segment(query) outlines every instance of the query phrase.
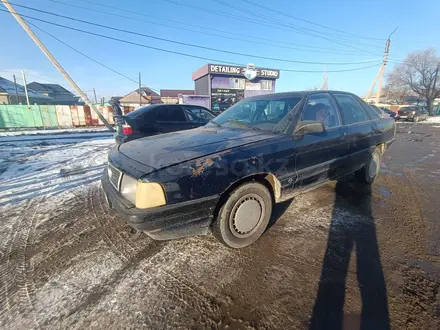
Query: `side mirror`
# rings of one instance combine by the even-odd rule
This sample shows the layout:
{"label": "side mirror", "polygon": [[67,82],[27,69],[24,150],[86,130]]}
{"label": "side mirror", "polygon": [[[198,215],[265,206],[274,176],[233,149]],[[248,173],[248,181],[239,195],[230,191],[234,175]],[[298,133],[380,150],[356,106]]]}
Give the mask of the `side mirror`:
{"label": "side mirror", "polygon": [[307,134],[322,133],[326,130],[322,122],[318,121],[311,121],[305,120],[307,121],[301,121],[299,122],[295,131],[294,136],[300,138]]}

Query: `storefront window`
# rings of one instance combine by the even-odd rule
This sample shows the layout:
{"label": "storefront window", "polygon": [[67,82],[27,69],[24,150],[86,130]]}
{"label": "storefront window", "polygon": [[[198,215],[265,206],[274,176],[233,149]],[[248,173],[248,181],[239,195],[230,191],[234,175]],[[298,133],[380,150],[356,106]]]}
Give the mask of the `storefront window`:
{"label": "storefront window", "polygon": [[272,83],[274,83],[270,80],[261,80],[261,90],[272,90]]}
{"label": "storefront window", "polygon": [[234,78],[230,78],[229,82],[230,84],[230,88],[235,89],[244,89],[245,87],[245,79]]}

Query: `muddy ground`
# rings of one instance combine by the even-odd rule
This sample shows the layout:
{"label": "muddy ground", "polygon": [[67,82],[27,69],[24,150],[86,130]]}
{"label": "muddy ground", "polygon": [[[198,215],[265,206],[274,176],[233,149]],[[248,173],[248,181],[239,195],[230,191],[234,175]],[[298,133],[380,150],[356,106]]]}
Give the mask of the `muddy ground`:
{"label": "muddy ground", "polygon": [[398,125],[397,141],[386,153],[380,176],[370,191],[353,184],[351,179],[329,184],[276,206],[272,227],[256,243],[246,249],[234,250],[222,246],[211,235],[163,242],[154,241],[122,224],[107,206],[97,181],[66,191],[61,197],[40,195],[0,207],[0,329],[35,329],[39,328],[68,329],[98,328],[197,329],[359,329],[362,321],[363,329],[440,329],[440,126],[407,123]]}

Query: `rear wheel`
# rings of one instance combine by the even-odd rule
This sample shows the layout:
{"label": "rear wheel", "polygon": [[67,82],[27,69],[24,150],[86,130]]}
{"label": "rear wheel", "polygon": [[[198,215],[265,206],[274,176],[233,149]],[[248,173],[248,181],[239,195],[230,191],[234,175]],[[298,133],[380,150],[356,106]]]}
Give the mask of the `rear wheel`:
{"label": "rear wheel", "polygon": [[269,222],[272,210],[272,197],[270,191],[262,184],[253,182],[243,184],[234,190],[221,208],[217,218],[213,225],[213,234],[218,240],[227,246],[233,248],[243,248],[255,242],[264,232]]}
{"label": "rear wheel", "polygon": [[368,164],[359,170],[355,172],[355,176],[358,181],[362,183],[368,184],[372,184],[376,178],[379,172],[381,163],[381,155],[378,149],[376,148],[374,152],[370,155]]}

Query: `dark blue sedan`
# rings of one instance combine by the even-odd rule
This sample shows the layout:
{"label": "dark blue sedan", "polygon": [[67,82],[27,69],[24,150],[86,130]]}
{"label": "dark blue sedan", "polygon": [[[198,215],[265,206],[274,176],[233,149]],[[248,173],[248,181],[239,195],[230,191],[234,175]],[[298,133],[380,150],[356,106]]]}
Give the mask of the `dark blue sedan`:
{"label": "dark blue sedan", "polygon": [[207,123],[216,116],[205,108],[200,106],[183,104],[158,104],[145,106],[138,109],[125,115],[115,118],[119,125],[117,125],[117,131],[115,135],[115,139],[117,143],[122,143],[134,140],[143,137],[200,127]]}
{"label": "dark blue sedan", "polygon": [[271,94],[244,99],[227,110],[201,128],[138,139],[115,147],[109,154],[109,164],[103,175],[102,184],[110,206],[131,226],[146,233],[154,239],[167,239],[198,234],[206,234],[211,230],[218,239],[229,247],[242,248],[256,241],[266,230],[271,216],[273,204],[279,202],[286,196],[320,186],[324,183],[354,173],[360,184],[372,184],[378,174],[383,154],[394,140],[395,124],[394,119],[382,117],[356,95],[335,91],[314,91]]}

